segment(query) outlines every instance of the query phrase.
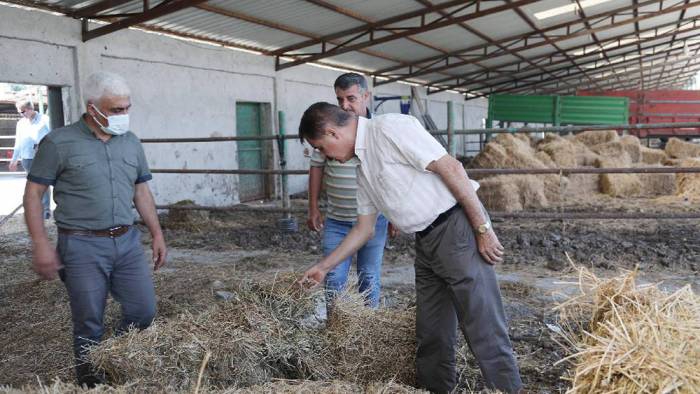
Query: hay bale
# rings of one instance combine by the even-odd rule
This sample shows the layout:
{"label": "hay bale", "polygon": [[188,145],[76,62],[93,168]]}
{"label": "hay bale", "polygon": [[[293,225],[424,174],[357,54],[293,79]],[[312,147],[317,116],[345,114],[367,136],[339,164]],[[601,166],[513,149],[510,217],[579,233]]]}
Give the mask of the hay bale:
{"label": "hay bale", "polygon": [[565,190],[565,197],[570,198],[576,198],[593,195],[599,193],[600,178],[600,174],[572,174],[568,176],[568,183]]}
{"label": "hay bale", "polygon": [[[550,176],[518,175],[500,175],[487,178],[480,182],[480,187],[477,193],[481,201],[488,210],[509,212],[518,211],[525,209],[541,208],[549,206],[549,202],[547,192],[548,185],[550,190],[554,188],[552,182],[546,183],[545,179]],[[558,192],[559,185],[557,181],[556,187]]]}
{"label": "hay bale", "polygon": [[412,385],[416,385],[415,364],[416,336],[415,331],[415,313],[411,311],[402,311],[387,309],[372,309],[365,306],[363,296],[350,290],[339,297],[332,308],[325,333],[330,343],[330,352],[333,356],[326,361],[332,364],[336,378],[364,384],[379,381],[393,381],[397,383]]}
{"label": "hay bale", "polygon": [[494,211],[510,212],[519,211],[523,209],[520,197],[519,189],[517,185],[504,179],[510,175],[499,175],[480,180],[480,187],[477,192],[478,197],[487,210]]}
{"label": "hay bale", "polygon": [[535,153],[535,157],[547,167],[552,168],[557,166],[557,165],[552,159],[549,154],[543,151],[538,151]]}
{"label": "hay bale", "polygon": [[619,141],[623,148],[628,154],[630,158],[632,163],[636,163],[640,162],[641,158],[641,146],[640,141],[636,136],[630,135],[626,135],[621,137]]}
{"label": "hay bale", "polygon": [[107,385],[99,385],[91,389],[85,388],[72,383],[64,382],[57,380],[50,384],[44,384],[40,383],[35,386],[25,386],[20,389],[4,386],[0,386],[0,394],[134,394],[139,393],[138,389],[132,385],[128,386],[119,386],[115,387]]}
{"label": "hay bale", "polygon": [[667,143],[665,147],[665,153],[671,158],[682,159],[689,158],[700,157],[700,145],[698,144],[683,141],[677,138],[671,138]]}
{"label": "hay bale", "polygon": [[186,389],[193,387],[206,354],[210,354],[205,370],[203,384],[212,388],[241,387],[264,383],[273,378],[302,377],[322,379],[328,376],[322,361],[326,345],[319,331],[308,327],[303,322],[315,312],[316,299],[323,299],[320,293],[305,293],[296,283],[297,275],[287,273],[267,282],[238,283],[235,291],[234,301],[217,304],[197,315],[186,312],[172,319],[157,322],[144,331],[133,330],[121,336],[105,341],[91,350],[89,356],[95,365],[108,373],[115,384],[138,382],[140,386],[155,390]]}
{"label": "hay bale", "polygon": [[509,134],[501,134],[492,141],[488,143],[480,153],[476,155],[470,164],[470,168],[546,168],[546,165],[535,157],[535,151],[528,142]]}
{"label": "hay bale", "polygon": [[190,200],[181,200],[174,204],[172,208],[169,209],[167,217],[166,226],[170,228],[187,228],[203,224],[209,221],[209,211],[201,210],[178,209],[177,206],[192,206],[196,205],[194,201]]}
{"label": "hay bale", "polygon": [[667,158],[666,154],[664,150],[658,149],[649,148],[644,146],[640,146],[640,162],[647,164],[651,164],[651,165],[663,163]]}
{"label": "hay bale", "polygon": [[637,174],[639,180],[641,185],[640,195],[645,196],[653,196],[651,197],[666,195],[674,195],[676,192],[676,174],[670,173],[650,173],[648,174]]}
{"label": "hay bale", "polygon": [[563,138],[571,143],[575,151],[577,166],[591,166],[594,164],[595,160],[599,158],[599,155],[594,152],[587,146],[583,143],[577,139],[575,135],[568,135]]}
{"label": "hay bale", "polygon": [[576,149],[571,142],[556,135],[556,138],[545,138],[537,144],[538,151],[545,152],[558,167],[576,167],[578,164],[576,158]]}
{"label": "hay bale", "polygon": [[614,130],[590,130],[579,133],[575,135],[575,139],[589,147],[610,142],[618,141],[619,137],[617,132]]}
{"label": "hay bale", "polygon": [[627,150],[623,144],[619,141],[614,141],[606,143],[595,145],[590,148],[593,152],[597,154],[603,159],[612,159],[623,164],[627,167],[633,162]]}
{"label": "hay bale", "polygon": [[557,306],[561,327],[562,343],[572,354],[565,359],[573,363],[572,386],[567,392],[574,393],[607,392],[632,393],[642,392],[659,393],[663,392],[692,393],[700,392],[700,370],[698,363],[700,356],[700,299],[688,285],[672,293],[664,292],[655,285],[637,286],[635,282],[635,272],[629,272],[607,280],[600,279],[584,268],[579,268],[578,295],[568,298]]}
{"label": "hay bale", "polygon": [[[642,189],[642,185],[637,174],[601,174],[599,180],[599,188],[600,192],[614,197],[627,197],[639,195]],[[601,158],[596,163],[596,167],[601,168],[622,168],[629,167],[629,158],[626,152],[622,152],[624,153],[620,159],[610,158]]]}
{"label": "hay bale", "polygon": [[[700,173],[680,173],[676,175],[676,181],[677,195],[688,200],[700,200]],[[685,159],[680,164],[681,167],[700,167],[700,159]]]}

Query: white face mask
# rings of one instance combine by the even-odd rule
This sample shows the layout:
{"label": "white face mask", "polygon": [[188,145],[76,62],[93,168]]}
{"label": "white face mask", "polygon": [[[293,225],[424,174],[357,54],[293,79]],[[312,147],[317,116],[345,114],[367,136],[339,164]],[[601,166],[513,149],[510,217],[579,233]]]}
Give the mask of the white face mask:
{"label": "white face mask", "polygon": [[91,104],[94,109],[102,116],[107,119],[109,125],[103,126],[93,115],[93,119],[100,125],[101,130],[106,133],[112,135],[120,135],[124,134],[129,131],[129,114],[105,116],[97,107]]}

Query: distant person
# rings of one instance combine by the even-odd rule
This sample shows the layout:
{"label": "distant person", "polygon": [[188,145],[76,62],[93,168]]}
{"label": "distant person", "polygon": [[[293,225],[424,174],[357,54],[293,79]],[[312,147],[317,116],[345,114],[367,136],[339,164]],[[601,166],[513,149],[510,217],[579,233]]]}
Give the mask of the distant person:
{"label": "distant person", "polygon": [[[89,347],[100,342],[104,333],[103,316],[108,293],[121,304],[122,319],[118,327],[118,335],[131,327],[142,329],[150,325],[156,313],[156,302],[152,275],[141,244],[141,232],[134,226],[133,203],[151,234],[154,271],[165,265],[167,251],[151,192],[146,182],[152,178],[141,143],[130,130],[129,113],[131,106],[130,91],[123,77],[110,73],[99,73],[89,76],[83,89],[86,102],[86,112],[79,121],[50,133],[41,143],[28,176],[24,199],[25,217],[32,240],[34,269],[42,279],[51,280],[58,275],[65,284],[70,300],[73,328],[73,346],[78,384],[90,387],[103,382],[104,378],[93,369],[86,357]],[[40,198],[48,186],[53,184],[56,204],[55,218],[58,229],[57,249],[49,242],[41,217]]]}
{"label": "distant person", "polygon": [[[21,162],[22,166],[27,173],[29,173],[38,145],[41,141],[50,131],[50,122],[49,117],[34,110],[34,104],[29,100],[21,100],[16,102],[16,108],[21,117],[16,126],[16,132],[15,141],[12,158],[8,169],[13,172],[17,171],[18,162]],[[43,215],[44,219],[50,219],[50,191],[47,187],[47,190],[42,197]]]}
{"label": "distant person", "polygon": [[509,393],[521,391],[522,383],[509,336],[494,264],[502,261],[504,250],[476,193],[477,184],[469,179],[462,164],[448,154],[414,117],[400,114],[387,114],[368,119],[351,114],[332,104],[316,103],[305,111],[299,126],[299,135],[328,157],[341,162],[359,159],[357,201],[358,221],[336,249],[306,271],[299,283],[306,285],[320,284],[329,272],[354,253],[373,237],[377,214],[381,212],[404,233],[415,233],[416,338],[417,342],[416,364],[418,386],[433,392],[450,393],[456,388],[455,349],[457,342],[457,326],[461,329],[480,368],[487,387]]}
{"label": "distant person", "polygon": [[[312,231],[324,230],[322,244],[324,255],[329,255],[341,242],[349,232],[357,220],[357,203],[356,199],[357,187],[356,170],[360,162],[355,158],[343,163],[326,157],[323,153],[315,149],[311,158],[309,177],[309,210],[307,224]],[[381,269],[384,249],[387,237],[387,221],[382,215],[378,215],[375,226],[374,236],[357,251],[358,290],[366,295],[366,304],[374,308],[379,307],[381,283]],[[362,75],[355,73],[341,74],[335,81],[334,88],[338,104],[341,108],[351,114],[368,118],[373,117],[368,107],[370,103],[370,94],[366,80]],[[325,279],[327,305],[332,308],[332,301],[336,294],[345,288],[353,256],[349,256],[330,272]],[[323,184],[327,198],[327,211],[324,221],[319,208],[319,200]]]}

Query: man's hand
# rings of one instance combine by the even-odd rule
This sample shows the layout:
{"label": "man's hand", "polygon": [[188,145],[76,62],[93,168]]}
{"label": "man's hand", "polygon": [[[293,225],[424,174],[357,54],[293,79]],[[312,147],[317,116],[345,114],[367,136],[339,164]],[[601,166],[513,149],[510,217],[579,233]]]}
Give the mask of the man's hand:
{"label": "man's hand", "polygon": [[167,256],[167,251],[164,239],[161,234],[160,236],[154,237],[152,243],[153,260],[154,266],[154,271],[156,271],[160,268],[165,265]]}
{"label": "man's hand", "polygon": [[400,234],[400,230],[391,223],[389,223],[388,226],[388,231],[390,238],[394,238]]}
{"label": "man's hand", "polygon": [[489,229],[485,234],[475,234],[479,252],[486,261],[491,264],[499,263],[503,261],[504,249],[497,237],[493,229]]}
{"label": "man's hand", "polygon": [[35,245],[33,249],[33,270],[44,280],[52,280],[56,278],[58,270],[61,266],[60,259],[56,250],[50,243],[44,243],[46,244]]}
{"label": "man's hand", "polygon": [[323,220],[319,208],[310,208],[308,217],[307,224],[310,230],[317,232],[323,229]]}
{"label": "man's hand", "polygon": [[310,289],[314,287],[323,282],[327,274],[328,270],[322,267],[321,264],[316,264],[310,268],[306,271],[302,277],[298,282],[299,284],[307,289]]}
{"label": "man's hand", "polygon": [[9,171],[11,172],[15,172],[17,171],[18,163],[17,161],[11,161],[8,167]]}

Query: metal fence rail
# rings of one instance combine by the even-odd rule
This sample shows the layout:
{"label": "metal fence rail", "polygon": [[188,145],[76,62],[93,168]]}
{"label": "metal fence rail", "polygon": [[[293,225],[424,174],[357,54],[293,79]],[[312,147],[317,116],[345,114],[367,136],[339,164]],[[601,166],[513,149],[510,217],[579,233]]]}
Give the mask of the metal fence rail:
{"label": "metal fence rail", "polygon": [[[429,132],[434,135],[449,135],[451,131],[454,135],[497,134],[506,133],[510,134],[519,133],[566,133],[593,130],[636,130],[653,129],[676,128],[696,128],[700,127],[700,122],[682,122],[678,123],[667,123],[624,125],[594,125],[572,126],[523,127],[515,128],[492,128],[470,129],[441,130]],[[211,142],[243,141],[250,140],[275,140],[281,138],[277,135],[270,135],[268,136],[241,136],[177,138],[146,138],[141,140],[142,143],[178,143]],[[299,134],[288,134],[281,137],[284,139],[299,139]]]}
{"label": "metal fence rail", "polygon": [[[535,175],[548,174],[566,175],[573,174],[606,174],[613,173],[624,174],[647,173],[700,173],[700,167],[641,167],[639,168],[550,168],[528,169],[511,168],[507,169],[466,169],[467,173],[471,175],[494,175],[517,174],[531,174]],[[257,169],[152,169],[151,173],[190,174],[227,174],[225,175],[258,174],[297,175],[307,175],[309,170],[279,170]]]}
{"label": "metal fence rail", "polygon": [[[491,219],[551,219],[555,220],[576,219],[621,219],[644,220],[671,219],[700,219],[700,212],[660,213],[636,213],[614,212],[490,212]],[[280,213],[308,213],[307,208],[301,207],[295,207],[285,208],[273,206],[252,206],[241,204],[232,206],[208,206],[186,205],[157,205],[156,209],[191,210],[200,210],[230,212],[257,212]]]}

